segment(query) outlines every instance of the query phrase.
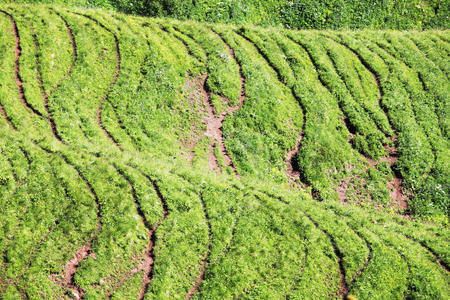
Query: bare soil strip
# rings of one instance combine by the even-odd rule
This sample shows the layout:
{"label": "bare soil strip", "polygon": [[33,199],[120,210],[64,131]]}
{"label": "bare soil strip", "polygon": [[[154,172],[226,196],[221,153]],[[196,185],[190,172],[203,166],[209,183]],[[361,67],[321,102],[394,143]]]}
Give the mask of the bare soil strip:
{"label": "bare soil strip", "polygon": [[[225,162],[227,166],[231,167],[236,174],[237,174],[236,168],[232,161],[232,160],[226,149],[221,129],[223,121],[227,115],[232,114],[241,108],[246,98],[245,91],[245,79],[242,71],[242,67],[238,60],[236,59],[234,51],[226,41],[217,32],[210,28],[211,31],[216,34],[216,35],[224,44],[226,46],[231,57],[235,60],[239,70],[241,86],[240,91],[240,97],[238,106],[233,107],[229,108],[218,117],[215,122],[219,124],[218,131],[219,129],[219,135],[217,140],[220,152],[223,157]],[[208,105],[212,108],[211,104]],[[214,143],[213,141],[211,145]]]}
{"label": "bare soil strip", "polygon": [[305,214],[311,222],[329,238],[338,261],[340,277],[340,286],[337,294],[340,299],[345,300],[349,292],[349,287],[345,277],[346,277],[346,273],[345,269],[343,265],[343,255],[339,248],[338,249],[337,244],[334,238],[328,231],[324,229],[315,221],[307,214],[305,212]]}
{"label": "bare soil strip", "polygon": [[117,36],[113,31],[108,28],[103,24],[94,18],[88,15],[78,14],[95,22],[99,26],[108,32],[112,35],[115,41],[116,61],[116,68],[114,77],[108,90],[104,98],[101,102],[97,110],[97,123],[106,136],[113,142],[113,144],[121,150],[121,148],[117,141],[114,138],[106,129],[103,125],[101,117],[104,101],[108,101],[109,95],[113,88],[116,82],[120,72],[121,62],[121,57],[119,44],[119,40]]}
{"label": "bare soil strip", "polygon": [[201,79],[201,91],[206,108],[207,116],[202,119],[206,124],[207,128],[205,134],[207,136],[211,138],[211,142],[209,146],[209,151],[208,158],[211,171],[212,170],[220,170],[220,167],[215,156],[214,151],[214,145],[216,141],[219,145],[219,149],[224,158],[226,164],[231,166],[231,159],[225,151],[224,152],[225,148],[223,140],[223,135],[221,129],[223,120],[226,114],[225,112],[218,118],[215,117],[209,94],[206,90],[206,81],[209,75],[207,74],[200,77]]}
{"label": "bare soil strip", "polygon": [[207,211],[205,202],[202,195],[200,193],[200,197],[203,209],[207,224],[208,228],[208,238],[209,236],[208,252],[203,260],[200,273],[198,278],[191,290],[188,293],[185,299],[186,300],[190,299],[195,292],[197,292],[200,286],[204,279],[204,275],[210,264],[210,255],[212,248],[212,232],[209,215]]}

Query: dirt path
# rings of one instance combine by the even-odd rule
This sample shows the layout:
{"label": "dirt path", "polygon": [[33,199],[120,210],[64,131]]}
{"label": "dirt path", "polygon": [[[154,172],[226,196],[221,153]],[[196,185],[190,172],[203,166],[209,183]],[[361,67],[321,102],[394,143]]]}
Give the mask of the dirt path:
{"label": "dirt path", "polygon": [[[239,72],[240,76],[240,95],[239,104],[234,107],[230,107],[217,118],[210,114],[207,122],[209,129],[207,129],[207,134],[213,137],[217,141],[219,148],[219,150],[224,159],[226,165],[232,168],[235,173],[237,174],[236,168],[232,161],[232,160],[226,149],[225,144],[223,139],[223,135],[221,130],[222,124],[226,116],[234,113],[242,107],[244,103],[246,98],[245,91],[245,79],[242,70],[242,66],[236,58],[234,51],[226,41],[217,32],[210,28],[210,29],[224,44],[228,50],[229,54],[235,61],[238,67]],[[207,109],[212,111],[212,106],[208,98]],[[214,139],[210,146],[211,148],[214,143]]]}

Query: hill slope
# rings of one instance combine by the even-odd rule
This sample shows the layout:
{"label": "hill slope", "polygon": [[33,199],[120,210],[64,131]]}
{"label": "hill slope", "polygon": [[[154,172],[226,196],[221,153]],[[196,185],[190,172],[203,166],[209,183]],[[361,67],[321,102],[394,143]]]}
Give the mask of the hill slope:
{"label": "hill slope", "polygon": [[[450,33],[446,31],[410,32],[301,32],[165,21],[112,14],[96,11],[33,6],[0,6],[0,14],[0,174],[0,296],[5,299],[58,299],[82,296],[86,299],[261,298],[342,299],[351,295],[359,299],[447,299],[450,294],[450,232],[447,226],[449,214],[449,71]],[[409,213],[435,221],[431,224],[410,220]]]}

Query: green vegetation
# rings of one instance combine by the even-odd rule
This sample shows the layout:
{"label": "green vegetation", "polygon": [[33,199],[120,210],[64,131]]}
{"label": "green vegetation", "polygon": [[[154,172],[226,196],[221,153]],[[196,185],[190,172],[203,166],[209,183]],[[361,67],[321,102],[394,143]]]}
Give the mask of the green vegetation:
{"label": "green vegetation", "polygon": [[[450,294],[450,144],[450,86],[449,73],[450,33],[446,31],[302,31],[145,18],[96,10],[51,6],[1,4],[0,9],[0,237],[0,299],[229,299],[448,299]],[[75,5],[125,9],[128,2],[66,1]],[[251,15],[267,16],[256,11],[244,17],[217,19],[268,24],[274,20],[251,19]],[[396,24],[402,28],[423,27],[395,16],[382,25]],[[432,2],[420,11],[428,13],[427,26],[441,26],[428,12],[439,3]],[[200,18],[201,11],[186,15],[179,6],[179,16],[211,20],[214,10]],[[267,1],[257,8],[269,12],[282,5],[278,1]],[[281,11],[286,14],[302,5],[296,1]],[[333,28],[335,20],[331,15],[320,28]],[[377,20],[369,18],[363,21],[375,28]],[[405,3],[399,0],[393,11]]]}
{"label": "green vegetation", "polygon": [[322,0],[318,1],[296,0],[292,1],[280,0],[230,0],[222,1],[216,0],[190,1],[182,0],[0,0],[0,3],[20,3],[27,4],[36,3],[66,5],[91,8],[103,8],[133,14],[155,17],[169,17],[183,20],[187,19],[217,23],[247,24],[281,26],[294,29],[395,29],[399,30],[416,29],[448,29],[450,25],[450,0],[410,0],[362,1],[358,2],[347,0]]}

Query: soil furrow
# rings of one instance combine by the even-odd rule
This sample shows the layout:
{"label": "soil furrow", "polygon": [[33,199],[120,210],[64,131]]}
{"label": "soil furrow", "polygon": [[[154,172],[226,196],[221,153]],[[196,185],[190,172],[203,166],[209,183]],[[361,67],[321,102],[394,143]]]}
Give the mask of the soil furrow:
{"label": "soil furrow", "polygon": [[82,16],[93,21],[99,26],[108,32],[112,35],[115,41],[115,45],[114,45],[116,53],[116,68],[114,77],[108,90],[105,96],[101,102],[97,110],[97,123],[106,136],[110,139],[113,144],[121,150],[122,150],[120,146],[111,133],[107,131],[102,122],[102,111],[104,102],[108,102],[109,95],[117,81],[120,72],[121,64],[121,55],[119,43],[119,40],[116,34],[110,29],[96,19],[91,16],[77,13]]}
{"label": "soil furrow", "polygon": [[12,25],[12,30],[15,37],[15,66],[14,71],[16,84],[19,92],[19,97],[24,106],[28,108],[31,112],[40,117],[43,117],[41,113],[37,110],[28,102],[24,93],[23,84],[24,84],[20,74],[20,65],[19,61],[21,56],[22,49],[20,43],[20,37],[18,28],[14,18],[12,15],[0,9],[0,12],[6,15],[10,18]]}
{"label": "soil furrow", "polygon": [[[141,207],[141,205],[136,194],[136,191],[132,182],[130,178],[121,170],[115,165],[116,171],[123,177],[130,187],[137,214],[138,214],[142,222],[147,229],[147,233],[149,237],[149,244],[145,252],[143,261],[124,276],[121,279],[110,292],[107,293],[107,299],[110,299],[112,295],[123,283],[134,275],[138,272],[144,269],[145,273],[149,272],[153,264],[153,260],[150,254],[152,250],[153,246],[152,235],[156,228],[156,226],[152,228],[145,215]],[[139,299],[143,299],[143,294],[141,294]]]}
{"label": "soil furrow", "polygon": [[156,244],[157,238],[155,233],[160,224],[168,217],[170,211],[166,202],[155,180],[154,180],[149,176],[145,174],[141,173],[143,175],[147,178],[152,185],[159,199],[163,208],[163,215],[156,225],[152,229],[149,233],[151,242],[149,243],[148,254],[151,259],[148,265],[146,263],[145,267],[144,278],[142,286],[139,297],[139,300],[143,299],[146,292],[147,292],[149,283],[150,283],[154,276],[154,266],[155,260],[154,247]]}
{"label": "soil furrow", "polygon": [[260,47],[249,38],[242,33],[236,32],[239,35],[255,47],[255,48],[273,70],[276,74],[279,82],[288,87],[290,91],[292,96],[298,103],[303,115],[302,131],[299,135],[298,140],[294,148],[286,153],[286,160],[287,174],[290,180],[294,182],[299,179],[305,186],[309,186],[304,179],[300,172],[298,164],[296,160],[296,156],[302,144],[303,136],[305,131],[306,125],[306,108],[301,100],[297,95],[294,90],[294,86],[289,86],[282,78],[280,70],[277,67]]}
{"label": "soil furrow", "polygon": [[70,76],[76,63],[77,59],[77,55],[78,55],[76,42],[72,31],[66,19],[57,11],[52,8],[52,10],[63,22],[64,23],[67,30],[68,35],[71,42],[72,54],[72,62],[67,73],[64,76],[53,88],[49,93],[44,96],[44,104],[46,108],[46,109],[48,113],[48,97],[50,97],[54,92],[62,83],[62,82]]}
{"label": "soil furrow", "polygon": [[406,237],[419,243],[422,247],[426,249],[432,254],[436,261],[440,266],[440,267],[448,273],[450,273],[450,266],[444,261],[443,261],[435,251],[423,242],[418,242],[418,241],[407,236]]}
{"label": "soil furrow", "polygon": [[345,269],[343,265],[343,257],[344,257],[342,253],[338,247],[336,242],[334,238],[328,231],[324,229],[315,221],[311,218],[311,216],[305,213],[305,214],[312,223],[328,237],[332,245],[335,255],[336,255],[339,267],[340,279],[340,287],[337,293],[338,297],[342,299],[342,300],[346,299],[347,296],[349,291],[349,287],[345,277],[346,277],[346,273]]}
{"label": "soil furrow", "polygon": [[[402,180],[400,175],[397,170],[394,169],[393,166],[396,161],[396,157],[398,150],[396,147],[392,148],[386,147],[388,151],[388,156],[382,159],[384,161],[388,161],[393,172],[394,177],[392,181],[388,183],[389,187],[394,190],[391,193],[391,199],[395,199],[400,207],[404,209],[407,213],[407,204],[406,200],[409,198],[405,194],[404,190],[402,186]],[[395,134],[395,128],[390,117],[387,107],[383,103],[384,94],[385,94],[383,86],[380,82],[381,77],[379,73],[353,48],[344,42],[334,39],[328,36],[326,37],[339,44],[345,47],[353,53],[357,57],[361,64],[365,67],[367,71],[371,73],[374,79],[379,91],[380,96],[378,100],[378,105],[384,112],[392,130]],[[365,158],[369,163],[370,167],[375,167],[369,159]],[[394,144],[398,138],[396,135],[393,139]]]}
{"label": "soil furrow", "polygon": [[[327,84],[323,78],[322,72],[319,71],[320,69],[316,60],[313,56],[310,49],[301,43],[297,41],[295,41],[291,39],[293,42],[297,44],[304,49],[305,52],[307,53],[310,60],[316,70],[317,76],[323,87],[328,91],[330,95],[334,95],[333,91],[329,85]],[[343,122],[350,136],[354,136],[356,133],[356,128],[354,128],[350,121],[347,117],[344,112],[342,102],[336,99],[336,101],[341,112],[344,117]],[[363,153],[357,150],[355,146],[349,141],[351,148],[358,152],[358,153],[364,157]],[[328,52],[327,55],[329,57]]]}
{"label": "soil furrow", "polygon": [[[245,79],[242,70],[242,66],[236,58],[234,51],[228,43],[215,31],[211,28],[209,28],[224,44],[228,50],[229,54],[236,63],[238,67],[238,71],[240,76],[240,97],[238,106],[233,107],[229,108],[219,116],[220,125],[220,129],[222,126],[222,124],[226,116],[234,113],[241,108],[244,103],[246,97],[245,92]],[[227,166],[231,167],[237,176],[236,166],[234,165],[230,155],[228,153],[222,135],[218,142],[219,150],[224,159]]]}
{"label": "soil furrow", "polygon": [[[350,89],[347,83],[347,80],[342,76],[341,72],[338,68],[335,60],[328,49],[327,48],[326,52],[329,59],[332,64],[333,68],[340,79],[344,84],[346,89],[354,100],[355,100],[355,104],[359,106],[369,118],[373,123],[378,130],[386,136],[386,135],[381,128],[381,127],[374,119],[370,117],[372,115],[371,114],[370,110],[366,107],[358,103],[355,98],[356,97],[354,92]],[[378,104],[380,105],[382,101],[382,95],[378,80],[375,75],[371,72],[378,87],[379,93],[380,91],[380,96],[378,99]],[[358,74],[361,85],[361,87],[363,83],[359,74],[358,72]],[[358,55],[353,52],[353,55],[354,53],[358,59]],[[366,68],[369,72],[371,71]],[[335,40],[330,39],[333,41]]]}
{"label": "soil furrow", "polygon": [[[385,113],[392,128],[394,128],[390,119],[389,115],[384,106],[382,106],[382,99],[384,94],[382,86],[378,80],[379,76],[370,66],[358,53],[349,47],[344,44],[348,48],[357,55],[361,62],[373,75],[380,92],[379,104]],[[388,156],[384,160],[393,161],[390,165],[394,175],[394,179],[392,187],[395,189],[394,199],[396,199],[401,207],[404,207],[407,202],[403,203],[398,195],[402,194],[400,191],[400,186],[403,180],[396,176],[396,170],[392,168],[393,165],[396,159],[392,156]],[[289,37],[292,41],[300,46],[304,49],[313,65],[318,71],[318,67],[309,49],[301,43],[296,41]],[[369,167],[372,167],[376,165],[373,161],[369,159],[362,153],[357,150],[353,144],[349,142],[352,148],[359,153],[361,157],[369,163]],[[348,124],[346,116],[343,121],[351,137],[355,133],[350,124]],[[328,91],[332,95],[333,93],[329,87],[324,81],[319,72],[317,71],[318,76],[319,80],[322,84]],[[342,187],[340,192],[339,192],[341,200],[345,202],[345,192],[346,188]],[[342,109],[342,105],[338,102],[339,108],[345,116]],[[395,149],[395,153],[398,151]]]}
{"label": "soil furrow", "polygon": [[419,244],[424,248],[433,256],[436,261],[437,265],[438,263],[442,269],[448,273],[450,273],[450,265],[440,258],[438,254],[430,247],[424,241],[420,241],[413,237],[408,234],[405,234],[401,232],[397,231],[395,231],[396,233],[404,236],[408,239],[414,242]]}
{"label": "soil furrow", "polygon": [[[74,165],[70,163],[69,159],[65,155],[61,154],[59,155],[64,159],[65,163],[73,167],[88,188],[91,194],[95,201],[97,210],[97,226],[96,231],[91,237],[87,244],[83,245],[81,248],[76,251],[74,255],[66,264],[64,270],[64,281],[62,285],[66,290],[69,290],[80,299],[84,295],[84,291],[79,287],[75,284],[74,277],[76,272],[79,267],[80,262],[84,260],[88,256],[95,258],[95,254],[91,250],[92,243],[94,238],[101,232],[103,224],[101,218],[101,207],[100,203],[99,198],[91,184],[78,168]],[[52,154],[54,154],[46,149],[42,148],[46,151]]]}
{"label": "soil furrow", "polygon": [[210,256],[212,248],[212,232],[209,215],[206,207],[206,203],[205,202],[202,194],[200,194],[200,197],[204,214],[208,228],[208,236],[209,238],[208,251],[205,256],[202,264],[200,273],[197,280],[194,285],[188,293],[185,299],[187,300],[191,298],[194,293],[198,291],[200,286],[204,279],[205,272],[206,272],[211,262],[210,261]]}

